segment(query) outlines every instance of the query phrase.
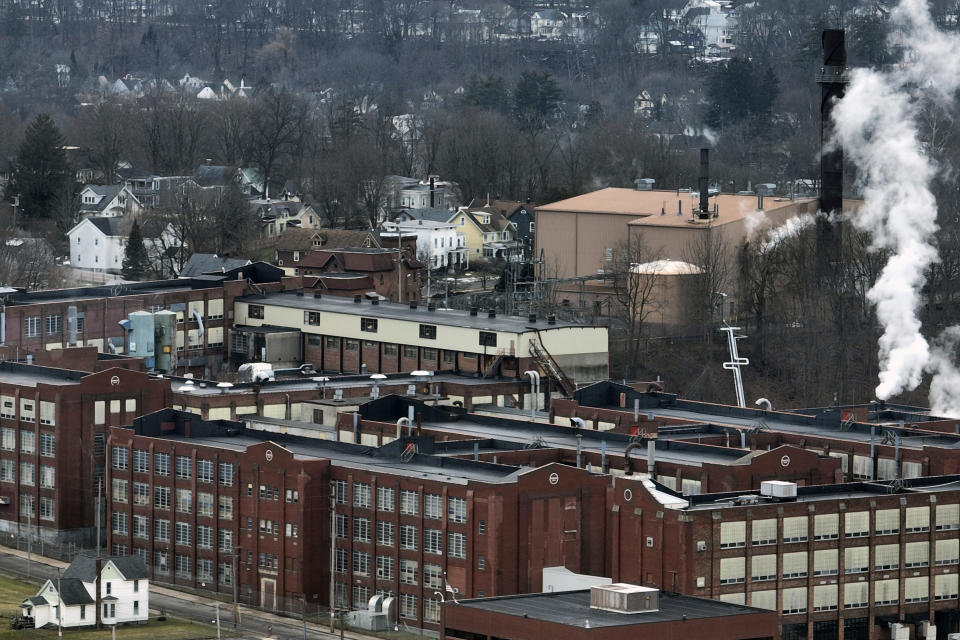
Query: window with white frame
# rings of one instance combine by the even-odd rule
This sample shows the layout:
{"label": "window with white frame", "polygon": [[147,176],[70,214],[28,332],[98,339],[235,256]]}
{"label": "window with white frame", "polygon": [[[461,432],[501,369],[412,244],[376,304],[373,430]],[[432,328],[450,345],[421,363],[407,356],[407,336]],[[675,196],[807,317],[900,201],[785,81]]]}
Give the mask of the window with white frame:
{"label": "window with white frame", "polygon": [[401,494],[400,513],[403,515],[418,515],[418,494],[416,491],[408,490],[401,490]]}
{"label": "window with white frame", "polygon": [[935,543],[935,564],[939,566],[954,565],[960,563],[960,540],[953,538],[948,539],[938,539]]}
{"label": "window with white frame", "polygon": [[39,518],[42,520],[55,520],[55,501],[53,498],[45,497],[41,497],[39,502],[40,510]]}
{"label": "window with white frame", "polygon": [[400,559],[399,564],[399,568],[400,582],[403,584],[416,585],[417,583],[418,564],[416,560]]}
{"label": "window with white frame", "polygon": [[393,512],[395,509],[395,490],[391,487],[377,486],[377,510],[384,512]]}
{"label": "window with white frame", "polygon": [[874,569],[878,571],[897,569],[900,563],[899,556],[899,550],[900,548],[898,544],[888,544],[886,545],[877,545],[874,549]]}
{"label": "window with white frame", "polygon": [[814,517],[814,540],[827,540],[838,539],[839,535],[839,514],[819,514]]}
{"label": "window with white frame", "polygon": [[395,526],[393,522],[377,521],[377,544],[383,546],[394,546],[395,542]]}
{"label": "window with white frame", "polygon": [[839,574],[838,555],[838,549],[821,549],[814,551],[814,576],[830,576]]}
{"label": "window with white frame", "polygon": [[758,519],[751,522],[751,543],[753,546],[774,545],[777,541],[777,519]]}
{"label": "window with white frame", "polygon": [[793,552],[783,554],[783,566],[782,570],[783,578],[787,579],[796,578],[802,578],[807,576],[808,570],[808,559],[806,550],[801,552]]}
{"label": "window with white frame", "polygon": [[35,453],[36,445],[35,446],[36,439],[34,431],[21,430],[20,435],[20,451],[24,454],[31,454]]}
{"label": "window with white frame", "polygon": [[466,501],[464,498],[450,497],[448,499],[448,520],[453,523],[466,523]]}
{"label": "window with white frame", "polygon": [[424,518],[429,519],[442,519],[442,496],[437,494],[428,494],[424,494]]}
{"label": "window with white frame", "polygon": [[814,587],[813,598],[813,611],[834,611],[838,609],[838,585],[833,584],[831,585],[818,585]]}
{"label": "window with white frame", "polygon": [[181,522],[175,522],[175,544],[187,546],[191,545],[191,527],[189,523]]}
{"label": "window with white frame", "polygon": [[875,511],[875,529],[876,535],[891,535],[899,533],[900,527],[900,513],[899,509],[884,509]]}
{"label": "window with white frame", "polygon": [[783,520],[783,543],[805,542],[808,538],[808,518],[805,516],[797,516],[795,517],[785,517]]}
{"label": "window with white frame", "polygon": [[466,558],[466,534],[455,532],[449,532],[447,535],[448,556],[455,558]]}
{"label": "window with white frame", "polygon": [[844,565],[846,574],[861,573],[869,571],[869,547],[865,546],[859,546],[857,547],[846,547],[844,550]]}
{"label": "window with white frame", "polygon": [[418,598],[416,594],[402,593],[400,595],[400,606],[399,613],[401,618],[416,620],[418,616],[417,606]]}
{"label": "window with white frame", "polygon": [[417,550],[417,527],[410,525],[400,525],[400,545],[401,549],[410,550]]}
{"label": "window with white frame", "polygon": [[753,582],[777,580],[777,556],[774,554],[765,554],[763,555],[756,555],[751,557],[751,579]]}
{"label": "window with white frame", "polygon": [[907,542],[904,548],[904,568],[912,568],[925,567],[929,566],[929,541]]}
{"label": "window with white frame", "polygon": [[423,533],[424,543],[424,552],[434,554],[442,554],[443,548],[442,531],[434,529],[425,529]]}
{"label": "window with white frame", "polygon": [[370,572],[370,553],[363,551],[355,550],[353,553],[353,569],[352,571],[354,575],[369,576]]}
{"label": "window with white frame", "polygon": [[720,528],[720,544],[721,548],[736,548],[745,546],[745,538],[746,524],[743,520],[736,522],[722,522]]}
{"label": "window with white frame", "polygon": [[787,588],[782,590],[782,605],[781,610],[783,614],[793,614],[806,613],[807,609],[807,587],[795,587],[793,588]]}
{"label": "window with white frame", "polygon": [[845,537],[865,537],[869,535],[869,512],[863,511],[857,512],[849,512],[844,515],[844,533]]}
{"label": "window with white frame", "polygon": [[394,558],[391,556],[378,555],[376,559],[376,578],[382,580],[394,580]]}
{"label": "window with white frame", "polygon": [[720,563],[720,584],[730,584],[743,583],[745,580],[745,558],[743,556],[730,558],[721,558]]}
{"label": "window with white frame", "polygon": [[370,542],[371,538],[371,529],[370,520],[366,518],[356,517],[353,520],[353,526],[354,540],[360,542]]}

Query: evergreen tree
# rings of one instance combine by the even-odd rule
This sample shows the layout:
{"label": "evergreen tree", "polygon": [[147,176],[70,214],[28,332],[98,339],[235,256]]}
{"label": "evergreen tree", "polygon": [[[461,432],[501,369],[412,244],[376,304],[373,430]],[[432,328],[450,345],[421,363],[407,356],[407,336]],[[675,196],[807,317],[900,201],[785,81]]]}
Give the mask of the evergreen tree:
{"label": "evergreen tree", "polygon": [[126,280],[140,280],[146,277],[150,271],[150,264],[148,254],[143,239],[138,222],[134,220],[125,249],[125,253],[122,266],[122,277]]}
{"label": "evergreen tree", "polygon": [[35,118],[26,131],[14,164],[14,170],[5,193],[6,200],[11,201],[19,197],[19,211],[27,220],[58,219],[62,211],[70,208],[71,202],[63,202],[73,194],[73,182],[69,165],[64,150],[64,138],[48,114],[42,113]]}
{"label": "evergreen tree", "polygon": [[558,111],[563,94],[556,80],[548,73],[540,73],[524,71],[513,90],[513,114],[521,130],[528,132],[537,133],[547,128],[550,121]]}

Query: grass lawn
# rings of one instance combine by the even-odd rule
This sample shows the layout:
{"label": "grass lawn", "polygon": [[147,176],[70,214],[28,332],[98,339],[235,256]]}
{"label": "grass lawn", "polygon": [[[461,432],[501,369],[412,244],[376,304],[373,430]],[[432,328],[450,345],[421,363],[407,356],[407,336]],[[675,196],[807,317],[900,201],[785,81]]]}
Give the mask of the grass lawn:
{"label": "grass lawn", "polygon": [[[9,617],[20,613],[19,605],[25,598],[35,595],[39,588],[39,583],[32,583],[0,575],[0,640],[45,640],[57,638],[57,629],[15,630],[9,629]],[[196,640],[216,637],[215,626],[170,618],[162,622],[152,617],[148,623],[118,627],[116,634],[118,640]],[[80,630],[64,629],[64,637],[68,640],[106,640],[111,638],[109,627],[98,630]],[[229,633],[224,629],[224,637],[230,637]]]}

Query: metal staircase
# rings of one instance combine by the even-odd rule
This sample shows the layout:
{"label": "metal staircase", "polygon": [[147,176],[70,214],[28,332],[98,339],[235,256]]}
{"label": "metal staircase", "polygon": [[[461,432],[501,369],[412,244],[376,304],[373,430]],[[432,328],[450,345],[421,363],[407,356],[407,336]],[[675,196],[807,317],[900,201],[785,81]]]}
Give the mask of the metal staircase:
{"label": "metal staircase", "polygon": [[538,339],[534,340],[530,339],[530,352],[543,373],[554,379],[560,386],[566,396],[572,397],[576,389],[574,382],[565,374],[561,368]]}
{"label": "metal staircase", "polygon": [[485,371],[482,378],[486,378],[490,377],[495,374],[506,355],[504,351],[500,350],[495,359],[492,363]]}

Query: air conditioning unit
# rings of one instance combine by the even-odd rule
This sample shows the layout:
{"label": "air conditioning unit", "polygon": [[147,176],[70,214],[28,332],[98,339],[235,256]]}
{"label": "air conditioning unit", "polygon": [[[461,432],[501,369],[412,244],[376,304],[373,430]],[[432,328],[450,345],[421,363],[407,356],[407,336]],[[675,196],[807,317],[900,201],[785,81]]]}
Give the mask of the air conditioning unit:
{"label": "air conditioning unit", "polygon": [[705,552],[707,547],[705,541],[697,541],[697,551],[700,552]]}

